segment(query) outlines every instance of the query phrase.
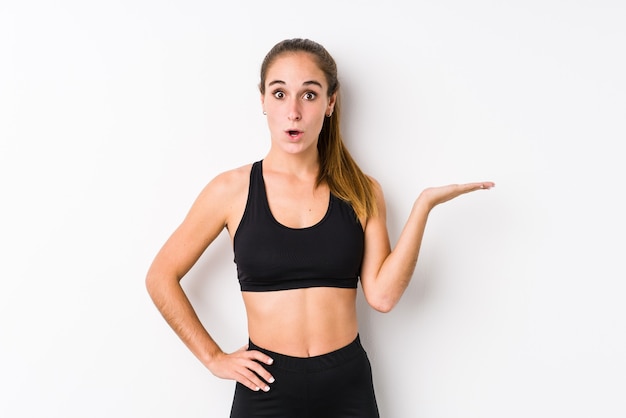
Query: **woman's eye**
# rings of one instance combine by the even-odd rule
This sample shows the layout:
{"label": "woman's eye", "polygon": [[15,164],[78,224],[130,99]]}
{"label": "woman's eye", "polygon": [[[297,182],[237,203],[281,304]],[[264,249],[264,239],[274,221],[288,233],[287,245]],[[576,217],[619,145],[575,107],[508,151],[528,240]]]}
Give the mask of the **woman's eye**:
{"label": "woman's eye", "polygon": [[281,99],[285,97],[284,92],[280,91],[277,91],[273,93],[274,97],[278,99]]}
{"label": "woman's eye", "polygon": [[316,95],[315,93],[311,92],[306,92],[304,96],[305,100],[311,100],[315,99]]}

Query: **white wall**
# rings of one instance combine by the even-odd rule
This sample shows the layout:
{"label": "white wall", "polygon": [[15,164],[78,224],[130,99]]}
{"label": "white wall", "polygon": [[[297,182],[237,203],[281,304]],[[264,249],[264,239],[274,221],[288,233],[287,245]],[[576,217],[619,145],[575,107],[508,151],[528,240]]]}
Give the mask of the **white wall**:
{"label": "white wall", "polygon": [[[103,2],[5,0],[0,5],[0,416],[78,418],[226,417],[234,384],[214,378],[183,346],[159,315],[146,294],[143,279],[153,256],[184,215],[203,185],[220,171],[263,158],[270,144],[256,89],[260,62],[272,44],[287,37],[309,37],[324,44],[338,61],[343,84],[347,143],[364,168],[382,183],[388,200],[390,233],[395,242],[415,197],[425,186],[492,179],[498,185],[493,191],[470,194],[436,209],[430,220],[414,281],[396,309],[388,315],[374,313],[359,299],[362,337],[372,360],[381,412],[385,418],[620,417],[626,416],[626,325],[624,247],[625,222],[623,150],[626,85],[624,3],[617,0],[466,1],[239,1],[235,2],[118,0]],[[244,317],[229,240],[222,234],[183,282],[210,332],[227,351],[237,349],[247,341]]]}

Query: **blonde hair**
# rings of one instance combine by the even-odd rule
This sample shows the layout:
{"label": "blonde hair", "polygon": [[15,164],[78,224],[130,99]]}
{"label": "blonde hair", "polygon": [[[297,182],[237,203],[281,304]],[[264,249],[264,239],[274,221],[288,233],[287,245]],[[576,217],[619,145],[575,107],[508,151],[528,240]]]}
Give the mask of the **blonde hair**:
{"label": "blonde hair", "polygon": [[308,39],[295,38],[281,41],[270,50],[262,62],[259,87],[261,94],[265,94],[265,85],[267,72],[272,63],[281,55],[285,53],[304,52],[311,54],[315,59],[320,69],[324,72],[328,86],[327,97],[337,93],[337,97],[332,115],[325,118],[318,140],[318,150],[320,161],[320,170],[317,181],[318,185],[325,182],[333,194],[341,199],[350,203],[359,218],[368,218],[377,214],[377,207],[372,180],[364,174],[352,157],[344,144],[340,127],[340,119],[341,111],[337,67],[333,58],[323,46]]}

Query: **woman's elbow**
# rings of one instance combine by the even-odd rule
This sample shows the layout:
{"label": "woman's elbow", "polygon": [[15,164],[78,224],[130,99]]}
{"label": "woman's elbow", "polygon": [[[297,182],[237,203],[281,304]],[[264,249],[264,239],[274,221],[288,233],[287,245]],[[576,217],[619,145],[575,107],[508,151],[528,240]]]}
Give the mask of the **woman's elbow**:
{"label": "woman's elbow", "polygon": [[164,288],[167,287],[167,276],[163,274],[156,269],[151,268],[147,274],[144,281],[146,290],[152,299],[155,299],[161,293],[162,293]]}
{"label": "woman's elbow", "polygon": [[158,281],[155,275],[148,274],[145,279],[144,282],[146,290],[150,297],[154,299],[155,294],[157,291],[158,285]]}
{"label": "woman's elbow", "polygon": [[366,295],[366,299],[369,305],[375,310],[381,313],[389,313],[395,306],[397,302],[394,298],[381,296],[373,296],[367,297]]}

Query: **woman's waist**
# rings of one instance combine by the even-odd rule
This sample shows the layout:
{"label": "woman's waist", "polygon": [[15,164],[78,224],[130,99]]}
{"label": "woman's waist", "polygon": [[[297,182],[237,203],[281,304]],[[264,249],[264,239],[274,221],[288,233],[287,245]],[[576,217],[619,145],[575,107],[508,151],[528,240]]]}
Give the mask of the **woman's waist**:
{"label": "woman's waist", "polygon": [[349,343],[338,348],[321,354],[306,357],[289,355],[279,352],[267,349],[257,344],[252,340],[249,341],[249,350],[257,350],[262,352],[269,356],[273,361],[272,365],[279,368],[295,371],[302,371],[313,372],[333,368],[337,366],[344,365],[356,357],[365,355],[365,351],[362,346],[358,333]]}
{"label": "woman's waist", "polygon": [[295,291],[268,292],[260,294],[245,294],[244,298],[248,319],[248,331],[251,340],[260,347],[280,353],[297,357],[309,357],[328,353],[349,344],[357,337],[358,325],[354,290],[340,289],[300,289]]}
{"label": "woman's waist", "polygon": [[257,347],[261,347],[266,350],[292,357],[301,358],[309,358],[324,355],[338,350],[349,345],[357,339],[358,335],[358,328],[355,323],[354,326],[347,327],[339,332],[335,329],[329,329],[326,333],[310,332],[303,332],[298,329],[283,328],[278,332],[265,329],[261,330],[255,330],[252,326],[249,330],[249,337],[251,342]]}

